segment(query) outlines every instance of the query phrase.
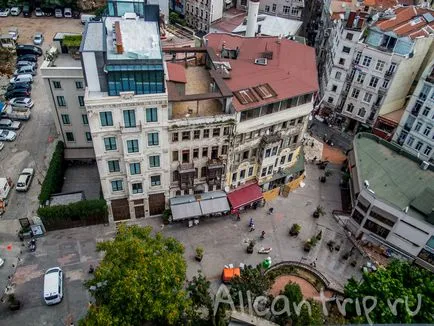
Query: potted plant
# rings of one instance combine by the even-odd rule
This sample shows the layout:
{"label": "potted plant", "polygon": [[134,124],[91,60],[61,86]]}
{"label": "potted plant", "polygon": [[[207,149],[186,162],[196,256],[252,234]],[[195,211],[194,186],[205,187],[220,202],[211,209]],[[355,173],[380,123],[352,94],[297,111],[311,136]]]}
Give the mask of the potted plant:
{"label": "potted plant", "polygon": [[321,231],[317,234],[316,238],[318,241],[321,240],[322,236],[322,230],[319,230]]}
{"label": "potted plant", "polygon": [[309,252],[310,251],[312,247],[312,243],[310,239],[309,239],[305,242],[304,246],[304,250],[305,252]]}
{"label": "potted plant", "polygon": [[248,253],[252,254],[254,249],[255,243],[255,241],[253,240],[251,240],[247,248],[247,253]]}
{"label": "potted plant", "polygon": [[162,215],[163,220],[163,224],[167,225],[168,224],[170,223],[171,211],[170,209],[166,209],[166,211],[165,209]]}
{"label": "potted plant", "polygon": [[322,206],[318,205],[316,209],[313,214],[314,219],[315,218],[319,218],[319,217],[324,215],[325,214],[324,210]]}
{"label": "potted plant", "polygon": [[347,252],[342,256],[343,260],[347,260],[349,257],[349,253]]}
{"label": "potted plant", "polygon": [[327,178],[328,177],[332,175],[332,172],[329,170],[325,170],[324,174],[325,175],[320,177],[320,182],[325,183]]}
{"label": "potted plant", "polygon": [[13,311],[18,310],[20,309],[21,303],[20,301],[16,299],[14,294],[10,294],[8,297],[9,309]]}
{"label": "potted plant", "polygon": [[357,262],[358,261],[354,260],[350,263],[352,267],[356,267],[357,263]]}
{"label": "potted plant", "polygon": [[298,224],[293,224],[291,228],[290,229],[289,234],[292,236],[298,236],[299,232],[300,234],[301,226]]}
{"label": "potted plant", "polygon": [[201,247],[197,247],[195,251],[196,251],[195,259],[200,262],[202,260],[204,252],[204,249]]}
{"label": "potted plant", "polygon": [[329,240],[327,244],[328,247],[331,252],[335,251],[334,250],[334,248],[335,242],[333,240]]}

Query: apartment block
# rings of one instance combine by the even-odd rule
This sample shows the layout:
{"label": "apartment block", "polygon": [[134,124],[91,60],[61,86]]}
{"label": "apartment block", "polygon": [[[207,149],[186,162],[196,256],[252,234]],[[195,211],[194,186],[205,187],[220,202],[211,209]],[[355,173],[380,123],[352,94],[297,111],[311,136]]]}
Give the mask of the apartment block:
{"label": "apartment block", "polygon": [[70,33],[56,33],[53,39],[53,45],[41,66],[41,73],[52,111],[57,132],[65,144],[65,157],[72,160],[79,159],[92,159],[95,157],[89,123],[84,101],[85,91],[85,82],[80,57],[76,49],[70,49],[62,43],[65,35],[75,35]]}
{"label": "apartment block", "polygon": [[205,33],[209,31],[209,28],[212,23],[222,18],[224,5],[224,0],[185,0],[185,11],[184,13],[186,21],[189,26],[193,28],[197,31],[205,32]]}
{"label": "apartment block", "polygon": [[379,114],[383,115],[400,109],[405,105],[406,97],[414,80],[418,76],[432,45],[433,38],[431,33],[434,20],[431,10],[413,6],[386,10],[369,17],[373,21],[368,24],[368,13],[361,10],[354,12],[347,11],[337,23],[331,48],[326,60],[321,79],[322,110],[327,114],[335,115],[343,122],[343,126],[350,130],[357,130],[360,124],[371,128]]}
{"label": "apartment block", "polygon": [[434,166],[426,163],[423,159],[406,152],[405,148],[398,145],[384,140],[374,135],[365,133],[358,133],[353,142],[353,147],[348,156],[348,164],[351,174],[351,194],[354,201],[354,207],[351,215],[346,224],[346,228],[362,243],[368,243],[388,249],[388,253],[393,257],[406,259],[434,271],[434,214],[431,206],[434,201]]}
{"label": "apartment block", "polygon": [[[303,11],[305,6],[304,0],[261,0],[259,6],[259,12],[286,18],[295,19],[301,20]],[[247,10],[249,1],[247,0],[238,0],[236,7],[242,10]]]}
{"label": "apartment block", "polygon": [[434,163],[434,155],[433,151],[434,145],[434,72],[434,62],[431,62],[423,73],[411,97],[394,134],[393,139],[396,142],[409,152],[430,163]]}

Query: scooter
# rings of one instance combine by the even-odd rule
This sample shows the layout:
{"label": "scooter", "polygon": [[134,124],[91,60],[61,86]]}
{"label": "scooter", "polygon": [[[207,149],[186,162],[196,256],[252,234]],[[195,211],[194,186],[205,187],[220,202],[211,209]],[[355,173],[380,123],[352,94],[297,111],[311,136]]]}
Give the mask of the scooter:
{"label": "scooter", "polygon": [[36,249],[36,241],[37,240],[33,239],[32,240],[28,242],[28,247],[31,252],[34,252]]}
{"label": "scooter", "polygon": [[267,248],[261,247],[258,251],[259,254],[267,254],[271,252],[272,250],[272,248],[270,247]]}

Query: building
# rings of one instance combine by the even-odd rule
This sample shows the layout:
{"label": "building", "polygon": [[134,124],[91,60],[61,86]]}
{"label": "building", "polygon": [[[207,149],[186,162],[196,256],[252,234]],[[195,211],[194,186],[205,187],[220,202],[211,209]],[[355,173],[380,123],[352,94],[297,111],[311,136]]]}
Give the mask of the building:
{"label": "building", "polygon": [[371,127],[378,116],[401,109],[404,105],[413,81],[420,75],[420,71],[430,53],[433,39],[432,32],[434,25],[434,18],[431,10],[413,6],[392,9],[376,14],[371,18],[373,22],[368,26],[366,25],[368,14],[360,10],[356,12],[347,11],[342,19],[337,20],[336,35],[332,42],[332,46],[325,64],[321,81],[322,106],[328,111],[337,113],[344,122],[344,127],[350,130],[357,130],[360,125]]}
{"label": "building", "polygon": [[430,163],[434,163],[434,154],[433,150],[434,146],[434,109],[433,111],[434,103],[434,62],[431,62],[423,73],[407,105],[394,135],[393,139],[407,151]]}
{"label": "building", "polygon": [[92,159],[95,157],[90,129],[84,101],[85,91],[85,82],[78,48],[68,48],[63,41],[65,35],[77,35],[69,33],[57,33],[53,39],[53,46],[50,51],[51,55],[47,55],[40,68],[41,73],[52,111],[57,132],[61,137],[65,144],[65,158],[73,160],[80,159]]}
{"label": "building", "polygon": [[[304,0],[261,0],[259,6],[259,12],[262,13],[274,15],[281,17],[293,19],[301,19],[305,4]],[[236,7],[243,10],[248,10],[248,6],[249,0],[238,0]]]}
{"label": "building", "polygon": [[184,16],[185,12],[185,0],[169,0],[169,9],[183,16]]}
{"label": "building", "polygon": [[216,21],[222,18],[223,12],[223,0],[185,0],[185,11],[184,13],[186,21],[189,26],[193,28],[197,31],[204,32],[208,32],[211,24]]}
{"label": "building", "polygon": [[[109,7],[109,15],[100,22],[92,22],[86,25],[80,50],[86,83],[85,102],[101,183],[103,195],[109,205],[109,217],[111,221],[122,220],[160,214],[164,211],[169,193],[170,176],[167,131],[168,126],[167,117],[168,98],[166,88],[164,66],[160,43],[159,22],[159,6],[134,2],[133,11],[123,12],[125,2],[110,2]],[[120,10],[123,17],[117,16]]]}
{"label": "building", "polygon": [[374,135],[365,133],[358,133],[353,142],[353,147],[348,156],[348,163],[351,174],[351,193],[354,200],[354,207],[350,218],[346,224],[347,228],[359,239],[388,248],[393,256],[407,259],[434,271],[434,212],[433,208],[434,198],[434,167],[416,156],[410,154],[397,145],[386,141]]}

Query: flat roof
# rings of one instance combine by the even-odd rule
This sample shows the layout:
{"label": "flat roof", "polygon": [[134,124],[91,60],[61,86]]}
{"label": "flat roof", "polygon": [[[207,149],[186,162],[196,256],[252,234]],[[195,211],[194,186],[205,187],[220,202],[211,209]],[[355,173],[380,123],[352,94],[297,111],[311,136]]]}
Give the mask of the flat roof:
{"label": "flat roof", "polygon": [[[162,54],[161,49],[158,23],[153,21],[146,21],[142,18],[132,19],[125,19],[121,17],[107,17],[105,20],[105,25],[107,33],[106,41],[107,47],[107,60],[150,59],[162,59]],[[115,22],[119,22],[123,49],[123,53],[121,54],[116,53],[114,43],[116,37],[113,26],[114,26]]]}
{"label": "flat roof", "polygon": [[[290,35],[296,35],[298,32],[303,22],[299,20],[294,20],[280,17],[263,14],[257,15],[257,25],[261,25],[261,34],[268,36]],[[241,33],[245,33],[247,26],[246,22],[242,21],[232,32],[237,34]]]}
{"label": "flat roof", "polygon": [[103,22],[89,22],[86,24],[85,37],[84,35],[81,51],[83,52],[104,51],[104,27]]}
{"label": "flat roof", "polygon": [[[404,150],[399,146],[388,142],[374,135],[365,133],[358,133],[353,142],[356,160],[356,164],[359,175],[359,183],[362,187],[365,180],[369,181],[369,188],[375,192],[375,196],[388,202],[402,209],[410,207],[412,202],[428,189],[434,186],[434,172],[429,169],[425,170],[421,168],[417,158]],[[418,214],[414,214],[416,218]]]}

